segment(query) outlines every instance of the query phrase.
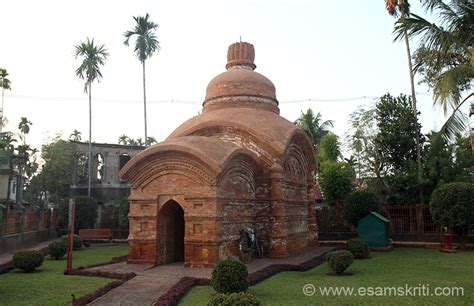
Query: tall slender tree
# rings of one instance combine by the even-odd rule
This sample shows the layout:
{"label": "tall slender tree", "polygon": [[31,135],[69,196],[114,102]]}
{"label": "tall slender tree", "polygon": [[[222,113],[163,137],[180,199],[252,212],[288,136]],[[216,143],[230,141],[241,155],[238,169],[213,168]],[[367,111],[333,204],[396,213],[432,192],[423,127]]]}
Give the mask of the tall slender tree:
{"label": "tall slender tree", "polygon": [[423,81],[433,88],[434,105],[440,105],[445,114],[451,113],[440,131],[445,139],[454,139],[457,133],[464,131],[467,126],[467,119],[460,109],[463,104],[473,98],[474,94],[471,90],[474,78],[474,3],[470,0],[453,0],[449,1],[435,0],[425,0],[421,3],[428,13],[436,13],[439,17],[437,22],[431,22],[415,14],[398,21],[395,28],[396,39],[401,39],[405,36],[421,38],[419,46],[415,53],[415,71],[420,73]]}
{"label": "tall slender tree", "polygon": [[18,128],[23,135],[20,137],[22,138],[25,145],[26,145],[26,134],[28,134],[30,130],[30,126],[32,125],[32,122],[30,121],[25,117],[21,117],[21,120],[18,126]]}
{"label": "tall slender tree", "polygon": [[[146,94],[145,61],[155,53],[160,51],[160,45],[155,32],[158,26],[159,25],[149,20],[149,15],[148,13],[144,16],[133,17],[136,23],[134,28],[124,33],[125,38],[124,43],[125,46],[129,46],[129,41],[132,36],[136,36],[134,52],[142,64],[143,84],[144,115],[144,119],[145,135],[144,139],[148,141],[147,126]],[[148,146],[148,143],[144,144]]]}
{"label": "tall slender tree", "polygon": [[74,54],[76,59],[79,57],[82,58],[82,62],[75,72],[76,76],[85,81],[84,90],[89,96],[89,144],[88,173],[88,195],[90,198],[91,188],[91,183],[92,149],[92,121],[91,98],[91,85],[96,79],[99,83],[102,76],[99,66],[103,66],[109,54],[104,45],[97,45],[94,43],[94,39],[87,39],[86,43],[81,41],[79,45],[76,45]]}
{"label": "tall slender tree", "polygon": [[11,90],[11,83],[9,79],[6,77],[10,74],[8,74],[6,69],[2,68],[0,68],[0,86],[2,89],[2,97],[0,113],[0,133],[5,124],[4,109],[4,91],[7,90]]}

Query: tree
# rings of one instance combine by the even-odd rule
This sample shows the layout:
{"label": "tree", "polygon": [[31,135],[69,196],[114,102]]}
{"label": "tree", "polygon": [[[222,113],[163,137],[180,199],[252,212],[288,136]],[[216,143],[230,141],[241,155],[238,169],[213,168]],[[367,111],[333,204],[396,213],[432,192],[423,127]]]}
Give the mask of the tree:
{"label": "tree", "polygon": [[0,133],[5,124],[5,118],[3,114],[4,112],[4,91],[7,90],[11,90],[11,83],[9,79],[6,77],[10,74],[8,74],[6,69],[2,68],[0,68],[0,86],[2,89],[2,97],[0,113]]}
{"label": "tree", "polygon": [[[89,161],[92,161],[92,121],[91,98],[91,85],[96,79],[99,83],[102,76],[99,66],[103,66],[109,54],[103,45],[99,46],[94,44],[94,39],[87,38],[87,42],[80,42],[80,44],[75,46],[75,58],[82,57],[82,64],[76,69],[76,76],[83,80],[85,80],[84,91],[89,94]],[[91,176],[89,175],[88,178],[88,196],[90,196],[90,192]],[[91,174],[91,163],[89,163],[89,169],[88,173]]]}
{"label": "tree", "polygon": [[145,136],[144,139],[148,140],[147,129],[146,95],[145,63],[147,59],[151,57],[154,52],[160,52],[160,47],[159,42],[155,33],[158,24],[155,23],[149,20],[149,15],[148,13],[144,16],[133,17],[136,23],[132,31],[127,31],[123,34],[125,38],[124,43],[125,46],[129,46],[129,41],[132,36],[136,36],[134,52],[142,64],[143,82],[144,113]]}
{"label": "tree", "polygon": [[365,191],[355,191],[348,195],[344,202],[342,213],[345,220],[349,223],[355,226],[358,226],[358,221],[364,217],[371,212],[383,213],[383,208],[380,202],[375,193],[369,191],[363,190]]}
{"label": "tree", "polygon": [[327,161],[322,164],[319,183],[324,196],[324,201],[330,205],[335,207],[336,222],[339,226],[341,223],[341,204],[352,190],[353,189],[352,178],[352,172],[346,163],[330,161]]}
{"label": "tree", "polygon": [[412,112],[410,99],[403,95],[397,97],[393,97],[389,94],[382,96],[376,105],[376,117],[378,132],[374,142],[378,144],[378,149],[384,152],[385,160],[387,161],[388,171],[393,174],[398,170],[403,170],[408,161],[416,161],[417,157],[417,148],[416,139],[423,141],[423,137],[421,133],[421,126],[418,122],[417,116]]}
{"label": "tree", "polygon": [[148,137],[146,142],[146,146],[149,146],[157,143],[157,140],[153,137]]}
{"label": "tree", "polygon": [[119,136],[118,140],[118,144],[127,145],[129,140],[129,137],[124,134],[120,135],[122,136]]}
{"label": "tree", "polygon": [[401,19],[397,22],[395,27],[396,39],[400,39],[405,36],[412,37],[421,37],[421,43],[415,53],[415,72],[419,72],[422,76],[422,81],[428,84],[433,90],[434,105],[440,105],[446,116],[450,110],[451,113],[443,126],[440,130],[444,138],[452,140],[456,134],[466,129],[467,117],[460,111],[460,107],[467,101],[474,96],[474,93],[464,93],[471,89],[474,76],[474,67],[472,59],[474,40],[474,3],[469,0],[452,0],[447,3],[441,0],[426,0],[422,2],[426,11],[439,14],[439,23],[431,22],[415,14],[407,18]]}
{"label": "tree", "polygon": [[75,141],[81,141],[81,132],[79,132],[79,131],[75,129],[71,134],[69,138],[70,140]]}
{"label": "tree", "polygon": [[[410,5],[408,0],[386,0],[386,8],[390,15],[397,17],[400,16],[399,21],[404,20],[410,16]],[[409,75],[410,79],[411,93],[411,97],[413,112],[416,116],[418,114],[417,107],[416,94],[414,80],[414,75],[409,40],[408,35],[406,31],[400,34],[403,38],[405,43],[408,60]],[[421,180],[422,163],[421,162],[421,148],[422,146],[420,142],[419,136],[417,134],[416,139],[416,145],[418,173],[418,179]]]}
{"label": "tree", "polygon": [[336,134],[329,134],[322,137],[319,146],[319,151],[317,155],[320,162],[322,163],[325,161],[331,161],[335,162],[339,160],[342,154],[341,155],[340,143]]}
{"label": "tree", "polygon": [[44,186],[44,189],[54,196],[53,200],[57,203],[62,199],[69,196],[70,185],[72,184],[72,166],[74,162],[74,146],[71,142],[63,140],[58,137],[56,137],[49,143],[43,145],[41,151],[41,156],[44,161],[44,164],[41,173],[42,178],[41,182]]}
{"label": "tree", "polygon": [[318,112],[315,117],[313,110],[310,108],[305,112],[301,111],[301,115],[295,122],[296,125],[305,131],[311,142],[315,151],[317,151],[319,147],[320,142],[323,136],[330,134],[330,128],[334,128],[334,122],[331,120],[321,122],[323,116]]}
{"label": "tree", "polygon": [[23,136],[20,137],[24,140],[24,144],[26,144],[26,134],[28,134],[30,130],[30,126],[32,125],[32,122],[30,121],[25,117],[21,117],[21,120],[18,126],[18,128],[23,135]]}

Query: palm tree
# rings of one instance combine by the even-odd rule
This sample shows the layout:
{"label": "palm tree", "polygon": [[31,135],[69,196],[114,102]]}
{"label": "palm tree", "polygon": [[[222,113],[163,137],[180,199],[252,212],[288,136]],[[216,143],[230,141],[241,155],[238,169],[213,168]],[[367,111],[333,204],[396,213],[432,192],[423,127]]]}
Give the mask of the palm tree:
{"label": "palm tree", "polygon": [[[386,8],[389,14],[400,19],[397,20],[404,20],[410,16],[410,5],[408,0],[386,0]],[[412,105],[415,116],[418,116],[417,107],[416,93],[415,89],[414,78],[413,65],[412,65],[410,45],[408,37],[406,30],[402,35],[405,43],[408,60],[408,64],[410,81],[412,101]],[[420,141],[418,133],[416,136],[418,177],[421,179],[422,172],[421,155],[421,148]]]}
{"label": "palm tree", "polygon": [[18,128],[23,135],[21,138],[23,139],[24,145],[26,145],[26,134],[28,134],[30,130],[30,125],[32,125],[32,122],[30,121],[25,117],[21,117],[21,120],[18,126]]}
{"label": "palm tree", "polygon": [[295,124],[306,132],[307,136],[309,137],[315,151],[319,148],[319,144],[322,137],[331,133],[329,129],[334,127],[334,123],[332,120],[328,120],[321,123],[322,115],[318,112],[315,117],[313,110],[309,107],[305,114],[302,110],[300,117],[296,120]]}
{"label": "palm tree", "polygon": [[80,44],[75,46],[75,58],[82,57],[82,62],[75,72],[76,76],[83,80],[85,80],[84,91],[89,94],[89,159],[88,163],[89,167],[88,184],[88,195],[90,198],[91,179],[90,172],[91,174],[92,148],[92,142],[91,137],[92,123],[91,100],[91,85],[96,79],[99,83],[102,76],[99,66],[103,66],[109,54],[103,45],[99,46],[94,44],[94,39],[87,38],[87,42],[80,42]]}
{"label": "palm tree", "polygon": [[119,144],[126,145],[128,144],[129,137],[124,134],[123,133],[120,137],[119,135],[118,142]]}
{"label": "palm tree", "polygon": [[145,62],[148,58],[152,56],[155,51],[160,52],[160,47],[159,42],[155,33],[155,31],[158,26],[159,25],[149,20],[149,16],[148,12],[143,18],[143,16],[133,17],[136,23],[132,31],[127,31],[123,34],[125,38],[124,43],[125,46],[129,46],[129,41],[131,37],[136,35],[135,46],[134,51],[137,57],[142,64],[143,82],[144,115],[145,135],[144,139],[147,140],[148,139],[147,132],[147,123],[146,100],[146,95]]}
{"label": "palm tree", "polygon": [[154,137],[150,136],[151,137],[148,137],[145,145],[148,146],[152,145],[157,143],[157,141]]}
{"label": "palm tree", "polygon": [[398,21],[395,28],[396,39],[400,39],[403,34],[412,37],[421,36],[421,44],[415,53],[415,70],[423,75],[423,81],[433,88],[434,105],[440,105],[446,116],[451,109],[451,113],[440,131],[445,139],[454,139],[455,135],[466,129],[467,117],[460,111],[460,107],[467,101],[474,96],[474,93],[463,95],[465,91],[471,89],[474,72],[474,67],[472,58],[474,50],[474,3],[469,0],[451,0],[448,4],[441,0],[424,0],[423,6],[427,12],[436,12],[440,18],[438,23],[431,22],[415,14],[407,18]]}
{"label": "palm tree", "polygon": [[72,133],[69,138],[71,139],[69,140],[76,141],[81,141],[81,132],[75,129],[74,129]]}
{"label": "palm tree", "polygon": [[0,68],[0,86],[2,89],[2,99],[0,113],[0,131],[1,133],[2,129],[5,124],[5,120],[3,115],[4,103],[4,90],[11,90],[11,83],[9,79],[6,77],[10,74],[8,74],[6,69],[2,68]]}

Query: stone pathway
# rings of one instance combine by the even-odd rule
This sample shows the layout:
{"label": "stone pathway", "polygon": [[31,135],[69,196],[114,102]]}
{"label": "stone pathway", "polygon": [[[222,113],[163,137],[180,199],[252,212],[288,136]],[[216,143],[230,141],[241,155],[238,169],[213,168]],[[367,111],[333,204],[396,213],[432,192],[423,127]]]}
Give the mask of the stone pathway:
{"label": "stone pathway", "polygon": [[[54,238],[56,239],[47,240],[34,245],[27,247],[23,247],[19,249],[28,249],[39,250],[47,246],[54,241],[58,240],[58,238]],[[0,265],[8,262],[11,261],[14,254],[17,250],[13,250],[5,253],[0,254]]]}
{"label": "stone pathway", "polygon": [[[154,302],[178,281],[185,276],[200,278],[211,278],[212,268],[185,268],[182,263],[176,263],[154,267],[150,265],[127,264],[125,262],[88,269],[91,271],[95,270],[124,273],[133,272],[138,275],[124,284],[110,291],[103,296],[88,305],[109,305],[146,306],[150,305]],[[248,265],[249,274],[255,272],[273,264],[300,264],[329,251],[334,248],[330,247],[311,247],[291,254],[289,258],[281,259],[273,259],[267,258],[252,260]]]}

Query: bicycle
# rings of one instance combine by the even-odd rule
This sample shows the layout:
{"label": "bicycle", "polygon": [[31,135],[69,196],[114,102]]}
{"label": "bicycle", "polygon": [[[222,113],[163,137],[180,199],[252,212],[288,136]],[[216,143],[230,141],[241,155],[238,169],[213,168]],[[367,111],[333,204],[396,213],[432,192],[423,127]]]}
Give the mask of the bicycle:
{"label": "bicycle", "polygon": [[253,252],[256,252],[259,258],[263,258],[263,246],[255,231],[251,228],[247,227],[240,230],[239,251],[241,260],[246,263],[250,262]]}

